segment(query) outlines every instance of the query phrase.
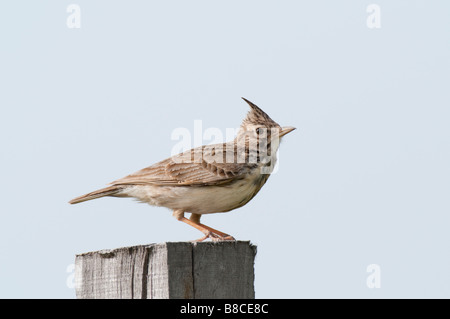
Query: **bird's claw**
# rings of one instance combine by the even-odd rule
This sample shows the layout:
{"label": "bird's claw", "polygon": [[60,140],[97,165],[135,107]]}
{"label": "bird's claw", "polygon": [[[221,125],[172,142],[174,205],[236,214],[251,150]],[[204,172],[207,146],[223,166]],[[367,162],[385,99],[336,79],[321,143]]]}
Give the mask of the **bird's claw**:
{"label": "bird's claw", "polygon": [[205,231],[205,236],[203,236],[203,237],[193,241],[194,242],[201,242],[209,238],[214,242],[227,241],[235,241],[235,238],[229,235],[225,236],[221,236],[217,234],[210,231]]}

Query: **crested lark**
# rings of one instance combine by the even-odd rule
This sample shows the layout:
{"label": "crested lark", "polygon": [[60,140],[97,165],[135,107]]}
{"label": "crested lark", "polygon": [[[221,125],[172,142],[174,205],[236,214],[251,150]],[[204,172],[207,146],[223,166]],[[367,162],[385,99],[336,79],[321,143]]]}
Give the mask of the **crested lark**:
{"label": "crested lark", "polygon": [[[248,203],[258,192],[268,179],[277,159],[276,155],[281,137],[295,129],[291,127],[281,127],[256,105],[243,98],[249,105],[251,109],[243,121],[235,139],[226,143],[202,146],[190,150],[171,157],[111,183],[113,185],[73,199],[69,203],[74,204],[106,196],[121,197],[131,197],[151,205],[166,207],[173,210],[173,216],[203,232],[204,236],[197,241],[209,238],[214,241],[225,240],[235,240],[231,236],[200,223],[201,215],[206,214],[231,211]],[[189,220],[183,216],[185,212],[191,213]]]}

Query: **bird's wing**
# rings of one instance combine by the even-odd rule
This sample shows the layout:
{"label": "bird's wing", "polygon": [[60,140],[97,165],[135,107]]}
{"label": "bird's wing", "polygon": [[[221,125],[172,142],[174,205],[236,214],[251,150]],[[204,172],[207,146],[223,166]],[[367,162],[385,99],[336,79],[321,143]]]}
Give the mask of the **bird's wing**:
{"label": "bird's wing", "polygon": [[[111,183],[114,185],[143,185],[147,184],[173,186],[190,186],[213,185],[222,185],[230,182],[233,180],[242,178],[257,164],[239,163],[236,159],[236,152],[226,144],[216,144],[195,148],[162,161]],[[227,163],[226,152],[228,146],[228,151],[233,152],[234,162]]]}

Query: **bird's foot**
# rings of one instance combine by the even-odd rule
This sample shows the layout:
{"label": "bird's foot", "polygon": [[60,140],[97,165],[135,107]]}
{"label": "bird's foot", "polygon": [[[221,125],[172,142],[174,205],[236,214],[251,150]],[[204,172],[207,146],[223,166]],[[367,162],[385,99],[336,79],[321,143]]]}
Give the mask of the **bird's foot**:
{"label": "bird's foot", "polygon": [[222,236],[208,230],[204,232],[205,236],[203,236],[203,237],[193,241],[194,242],[201,242],[209,238],[214,242],[227,241],[235,241],[235,238],[229,235],[225,234],[223,234],[227,236]]}

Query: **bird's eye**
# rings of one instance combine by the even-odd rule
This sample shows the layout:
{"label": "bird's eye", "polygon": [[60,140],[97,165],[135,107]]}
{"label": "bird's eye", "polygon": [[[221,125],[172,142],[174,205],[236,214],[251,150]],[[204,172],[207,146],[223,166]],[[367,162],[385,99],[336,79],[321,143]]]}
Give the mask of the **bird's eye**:
{"label": "bird's eye", "polygon": [[262,129],[260,128],[256,128],[256,133],[259,135],[262,131]]}

